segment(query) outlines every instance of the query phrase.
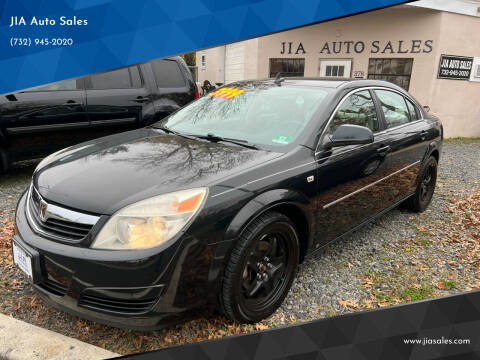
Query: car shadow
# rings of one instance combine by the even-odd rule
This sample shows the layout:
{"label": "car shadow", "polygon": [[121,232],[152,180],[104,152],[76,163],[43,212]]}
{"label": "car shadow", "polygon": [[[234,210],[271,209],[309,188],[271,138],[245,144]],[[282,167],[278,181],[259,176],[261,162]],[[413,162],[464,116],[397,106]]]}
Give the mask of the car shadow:
{"label": "car shadow", "polygon": [[41,159],[35,160],[23,161],[15,163],[5,172],[0,175],[0,185],[5,185],[11,183],[19,182],[23,182],[27,179],[29,180],[35,169]]}

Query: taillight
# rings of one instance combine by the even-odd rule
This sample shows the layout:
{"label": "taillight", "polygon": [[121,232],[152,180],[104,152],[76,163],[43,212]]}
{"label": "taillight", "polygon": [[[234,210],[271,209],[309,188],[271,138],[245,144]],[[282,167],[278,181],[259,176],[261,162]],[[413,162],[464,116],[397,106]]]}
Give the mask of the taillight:
{"label": "taillight", "polygon": [[195,92],[195,99],[198,99],[199,97],[199,93],[197,89]]}

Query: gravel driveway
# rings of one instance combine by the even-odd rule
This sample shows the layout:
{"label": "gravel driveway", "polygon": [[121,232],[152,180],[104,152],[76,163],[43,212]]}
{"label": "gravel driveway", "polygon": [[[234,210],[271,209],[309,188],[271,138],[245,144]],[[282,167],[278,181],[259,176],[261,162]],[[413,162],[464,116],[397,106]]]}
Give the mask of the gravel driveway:
{"label": "gravel driveway", "polygon": [[[314,257],[307,259],[300,269],[296,280],[284,304],[272,317],[257,325],[236,325],[216,314],[163,330],[147,333],[116,329],[77,318],[46,306],[34,294],[30,287],[11,264],[11,260],[0,259],[0,311],[15,317],[120,353],[149,350],[196,341],[225,336],[287,324],[415,300],[444,295],[480,287],[480,257],[477,251],[480,234],[478,228],[461,225],[471,218],[468,201],[463,202],[461,209],[453,199],[466,198],[478,190],[480,200],[480,141],[454,141],[446,143],[441,157],[437,187],[433,200],[428,210],[420,215],[398,208],[382,216],[375,221],[332,245]],[[26,161],[0,178],[0,219],[6,228],[8,219],[12,219],[17,200],[27,186],[36,163]],[[4,239],[10,234],[11,228],[3,231]]]}

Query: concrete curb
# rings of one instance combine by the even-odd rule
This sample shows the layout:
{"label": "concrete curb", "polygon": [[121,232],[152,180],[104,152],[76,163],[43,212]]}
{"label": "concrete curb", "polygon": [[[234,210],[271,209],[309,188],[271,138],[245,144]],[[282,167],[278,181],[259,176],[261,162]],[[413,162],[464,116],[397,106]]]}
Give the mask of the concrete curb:
{"label": "concrete curb", "polygon": [[57,360],[102,359],[116,357],[120,355],[84,342],[32,325],[5,315],[0,314],[0,359],[17,360],[30,359],[35,360],[52,359]]}

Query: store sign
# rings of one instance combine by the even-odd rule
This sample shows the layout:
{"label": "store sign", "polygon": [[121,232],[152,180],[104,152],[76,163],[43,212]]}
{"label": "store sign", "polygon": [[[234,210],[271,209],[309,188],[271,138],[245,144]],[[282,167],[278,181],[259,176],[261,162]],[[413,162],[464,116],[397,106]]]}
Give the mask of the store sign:
{"label": "store sign", "polygon": [[[345,54],[360,54],[366,52],[372,54],[408,54],[431,53],[433,49],[433,40],[407,40],[385,41],[374,40],[370,42],[360,41],[339,41],[325,42],[319,46],[319,50],[314,50],[324,55]],[[307,47],[301,42],[281,42],[280,47],[280,55],[289,54],[302,55],[307,53]]]}
{"label": "store sign", "polygon": [[442,79],[468,80],[469,80],[471,73],[474,58],[470,57],[447,55],[442,54],[440,60],[438,74],[437,78]]}

